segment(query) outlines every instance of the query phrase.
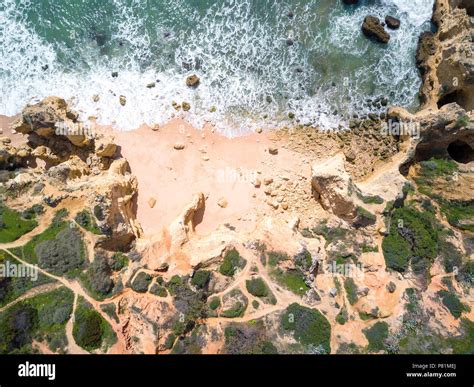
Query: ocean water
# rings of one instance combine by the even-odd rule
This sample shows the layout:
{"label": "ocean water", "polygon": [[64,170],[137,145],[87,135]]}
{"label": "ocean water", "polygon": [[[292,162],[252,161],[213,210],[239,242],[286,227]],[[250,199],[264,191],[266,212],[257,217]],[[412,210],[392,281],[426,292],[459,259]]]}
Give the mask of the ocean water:
{"label": "ocean water", "polygon": [[[319,126],[326,129],[335,128],[354,114],[381,112],[386,108],[373,102],[383,97],[391,104],[415,110],[418,106],[417,95],[421,81],[414,62],[419,33],[431,28],[430,20],[434,0],[362,0],[358,7],[345,6],[339,0],[3,0],[0,4],[0,114],[15,115],[28,103],[33,103],[49,95],[61,96],[71,103],[83,119],[94,115],[101,124],[111,124],[120,129],[131,130],[143,123],[160,125],[175,116],[182,116],[197,127],[211,121],[222,132],[230,136],[246,133],[259,128],[273,128],[294,123]],[[391,32],[391,42],[385,46],[370,41],[362,35],[360,27],[367,13],[383,18],[389,14],[402,19],[401,29]],[[186,86],[185,78],[195,73],[202,79],[199,88],[191,89]],[[177,112],[172,106],[173,101],[191,103],[190,112]],[[126,106],[120,106],[119,95],[127,96]],[[96,93],[100,98],[97,103],[92,100]],[[145,86],[156,81],[156,88]]]}

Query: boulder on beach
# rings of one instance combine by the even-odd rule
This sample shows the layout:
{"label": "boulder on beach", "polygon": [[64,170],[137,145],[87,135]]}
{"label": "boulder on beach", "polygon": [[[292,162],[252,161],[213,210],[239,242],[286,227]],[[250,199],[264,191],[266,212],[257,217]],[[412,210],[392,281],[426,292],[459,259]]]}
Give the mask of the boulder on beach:
{"label": "boulder on beach", "polygon": [[371,38],[375,38],[379,42],[384,44],[388,43],[390,39],[390,35],[385,29],[378,18],[370,15],[365,18],[362,26],[362,30],[365,36]]}

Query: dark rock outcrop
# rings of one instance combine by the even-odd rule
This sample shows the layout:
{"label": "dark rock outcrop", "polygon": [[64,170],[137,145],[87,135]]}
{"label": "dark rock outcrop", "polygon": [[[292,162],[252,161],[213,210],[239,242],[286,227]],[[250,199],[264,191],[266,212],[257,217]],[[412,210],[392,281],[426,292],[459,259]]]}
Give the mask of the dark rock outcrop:
{"label": "dark rock outcrop", "polygon": [[390,35],[385,29],[378,18],[370,15],[365,18],[362,26],[362,30],[365,36],[370,37],[368,38],[373,38],[379,42],[384,44],[388,43],[390,39]]}

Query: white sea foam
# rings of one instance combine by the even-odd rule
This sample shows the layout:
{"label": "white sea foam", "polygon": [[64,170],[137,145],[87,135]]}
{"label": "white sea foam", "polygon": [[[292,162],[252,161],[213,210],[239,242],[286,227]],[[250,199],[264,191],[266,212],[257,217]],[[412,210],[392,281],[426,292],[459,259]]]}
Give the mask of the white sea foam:
{"label": "white sea foam", "polygon": [[[198,127],[208,121],[213,122],[220,131],[231,136],[248,132],[262,126],[273,127],[289,123],[288,112],[294,112],[301,123],[319,125],[325,128],[336,128],[341,120],[341,114],[366,113],[372,109],[364,105],[367,98],[373,97],[370,91],[393,93],[392,100],[396,103],[409,106],[414,101],[419,85],[419,78],[414,63],[414,50],[422,25],[430,19],[433,0],[382,0],[386,7],[368,6],[358,7],[354,14],[344,14],[337,8],[330,12],[328,30],[318,29],[318,25],[327,22],[318,16],[319,0],[294,2],[300,7],[292,22],[288,24],[287,7],[276,2],[269,2],[268,11],[256,16],[252,1],[230,1],[225,5],[218,1],[203,14],[190,7],[185,0],[163,1],[164,7],[169,6],[168,23],[157,22],[151,30],[136,10],[147,5],[145,0],[130,1],[114,0],[117,11],[113,21],[113,39],[122,43],[123,47],[115,47],[105,57],[95,41],[83,39],[73,53],[59,61],[57,49],[67,53],[67,47],[58,46],[39,37],[25,18],[25,10],[33,4],[29,1],[4,0],[0,7],[0,114],[15,115],[25,105],[50,95],[57,95],[69,100],[83,119],[94,115],[102,124],[112,124],[121,129],[130,130],[142,124],[164,123],[174,116],[182,116]],[[363,17],[369,13],[384,17],[389,11],[403,20],[400,30],[392,32],[391,42],[383,52],[359,33]],[[325,60],[337,49],[351,60],[361,62],[361,66],[348,75],[347,84],[341,84],[341,78],[333,87],[327,67],[342,65]],[[191,72],[201,76],[201,85],[196,89],[186,88],[185,79]],[[176,112],[172,106],[173,102],[190,102],[191,112]],[[185,31],[169,25],[175,20],[176,24],[184,18],[195,24]],[[119,95],[126,95],[127,102],[124,107],[119,104]],[[186,61],[195,67],[187,72],[182,65]],[[290,36],[295,44],[288,48],[286,40]],[[156,88],[146,88],[149,82],[156,82]],[[91,100],[94,94],[101,96],[98,102]],[[110,73],[117,70],[120,76],[113,78]],[[166,32],[168,37],[156,40]]]}

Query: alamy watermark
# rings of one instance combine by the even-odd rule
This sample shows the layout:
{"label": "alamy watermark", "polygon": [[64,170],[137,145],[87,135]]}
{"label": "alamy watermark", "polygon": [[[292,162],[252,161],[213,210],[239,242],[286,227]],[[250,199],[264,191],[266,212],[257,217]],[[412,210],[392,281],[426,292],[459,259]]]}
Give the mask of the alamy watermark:
{"label": "alamy watermark", "polygon": [[83,136],[91,140],[95,138],[96,134],[95,125],[88,123],[76,122],[78,123],[69,123],[58,121],[55,125],[55,135],[71,136],[75,135],[79,136]]}
{"label": "alamy watermark", "polygon": [[30,278],[34,282],[38,280],[38,276],[39,270],[37,265],[29,265],[21,264],[14,263],[8,260],[4,263],[0,263],[0,278]]}
{"label": "alamy watermark", "polygon": [[409,121],[395,121],[390,119],[386,122],[382,122],[381,129],[381,135],[402,136],[407,136],[411,137],[415,139],[420,139],[420,127],[421,127],[419,122]]}

